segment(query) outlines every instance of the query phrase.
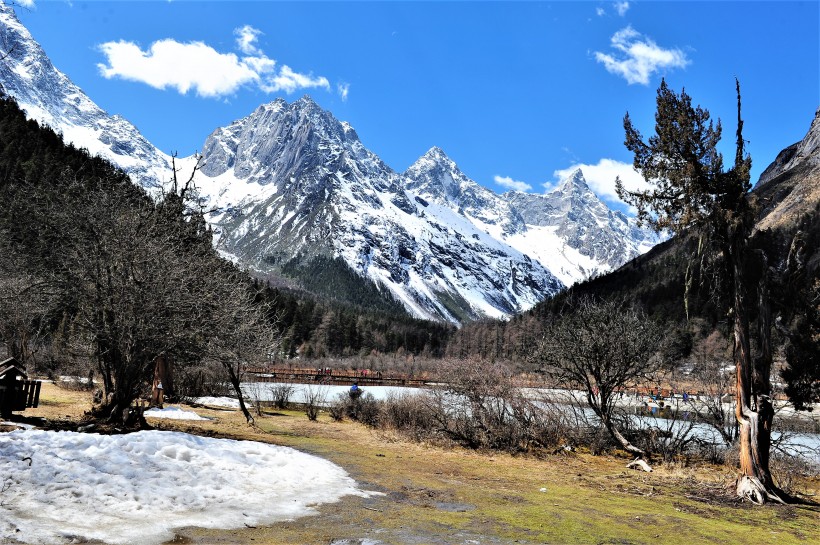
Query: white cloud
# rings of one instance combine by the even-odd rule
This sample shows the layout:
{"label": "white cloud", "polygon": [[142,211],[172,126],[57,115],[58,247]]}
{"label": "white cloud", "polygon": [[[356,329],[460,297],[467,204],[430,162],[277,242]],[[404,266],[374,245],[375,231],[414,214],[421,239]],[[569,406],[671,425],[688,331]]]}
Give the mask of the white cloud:
{"label": "white cloud", "polygon": [[343,102],[347,100],[350,88],[350,84],[345,82],[337,83],[337,91]]}
{"label": "white cloud", "polygon": [[16,0],[16,3],[25,8],[34,8],[35,6],[35,0]]}
{"label": "white cloud", "polygon": [[258,36],[263,33],[259,30],[254,28],[249,25],[245,25],[234,30],[234,34],[236,37],[237,48],[243,53],[247,55],[258,55],[262,52],[255,45],[258,40]]}
{"label": "white cloud", "polygon": [[260,81],[260,74],[251,66],[245,63],[232,53],[222,54],[202,42],[180,43],[170,39],[154,42],[149,49],[143,52],[136,43],[123,41],[103,43],[99,48],[106,57],[108,64],[97,64],[102,76],[108,79],[119,77],[126,80],[141,82],[158,89],[173,88],[183,95],[192,89],[199,95],[205,97],[216,97],[234,93],[241,85]]}
{"label": "white cloud", "polygon": [[158,89],[173,88],[183,95],[192,90],[200,97],[223,97],[233,94],[242,86],[251,85],[267,93],[283,91],[289,94],[301,89],[319,87],[330,91],[330,84],[326,78],[296,72],[286,65],[278,66],[276,61],[268,57],[257,46],[258,37],[262,32],[248,25],[235,29],[237,48],[246,55],[240,57],[233,53],[223,53],[202,42],[181,43],[171,39],[158,40],[145,50],[135,43],[126,41],[107,42],[100,45],[99,50],[106,56],[106,63],[97,64],[102,76],[108,79],[117,78],[144,83]]}
{"label": "white cloud", "polygon": [[312,74],[307,75],[294,72],[289,66],[283,65],[278,74],[268,78],[259,87],[264,91],[270,93],[280,91],[284,91],[289,94],[300,88],[321,87],[329,90],[330,86],[329,81],[324,77],[313,77]]}
{"label": "white cloud", "polygon": [[532,186],[523,181],[519,181],[515,180],[510,177],[504,177],[497,175],[494,177],[494,181],[499,185],[506,188],[511,190],[525,192],[531,190]]}
{"label": "white cloud", "polygon": [[615,56],[595,51],[595,57],[598,62],[603,63],[608,72],[624,77],[629,84],[639,83],[648,86],[650,75],[661,70],[669,68],[683,68],[692,63],[680,49],[665,49],[659,46],[651,39],[634,30],[630,25],[614,34],[611,39],[612,47],[619,52]]}
{"label": "white cloud", "polygon": [[621,1],[619,2],[615,2],[613,5],[619,16],[623,17],[626,13],[630,7],[630,3],[627,1]]}
{"label": "white cloud", "polygon": [[618,203],[622,203],[615,190],[615,178],[619,177],[627,190],[633,191],[650,189],[649,185],[642,177],[630,164],[607,158],[599,159],[598,164],[587,164],[577,163],[564,169],[556,170],[553,174],[555,181],[544,184],[545,190],[554,189],[557,183],[568,177],[576,170],[580,168],[588,185],[598,196],[607,201]]}
{"label": "white cloud", "polygon": [[596,15],[600,17],[605,15],[606,12],[605,12],[604,8],[601,7],[597,7],[596,10]]}

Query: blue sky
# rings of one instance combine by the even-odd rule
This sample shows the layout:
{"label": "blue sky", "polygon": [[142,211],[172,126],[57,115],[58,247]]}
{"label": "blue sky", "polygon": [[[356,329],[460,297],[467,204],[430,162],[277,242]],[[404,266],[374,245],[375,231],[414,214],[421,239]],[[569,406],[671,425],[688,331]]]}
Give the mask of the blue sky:
{"label": "blue sky", "polygon": [[104,109],[130,119],[158,148],[184,156],[199,150],[210,131],[249,114],[257,105],[282,97],[290,102],[306,94],[356,129],[363,143],[397,171],[403,171],[433,145],[441,147],[472,179],[499,192],[511,187],[541,193],[574,166],[582,166],[593,190],[611,200],[616,173],[638,182],[628,169],[632,158],[623,145],[622,119],[626,111],[645,135],[653,130],[656,90],[663,76],[674,90],[684,89],[724,124],[723,152],[730,160],[733,155],[735,108],[734,77],[742,84],[745,134],[754,163],[754,181],[780,150],[805,136],[820,101],[820,2],[737,2],[371,2],[99,1],[25,0],[32,7],[17,14],[44,48],[52,61]]}

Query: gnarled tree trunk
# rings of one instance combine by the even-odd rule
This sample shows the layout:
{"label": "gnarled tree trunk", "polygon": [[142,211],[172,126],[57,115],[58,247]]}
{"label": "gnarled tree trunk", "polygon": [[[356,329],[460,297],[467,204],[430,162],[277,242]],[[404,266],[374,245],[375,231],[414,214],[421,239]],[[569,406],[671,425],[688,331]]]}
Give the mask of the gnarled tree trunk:
{"label": "gnarled tree trunk", "polygon": [[733,309],[734,357],[736,368],[736,407],[735,412],[739,427],[739,450],[740,472],[737,482],[737,495],[758,504],[773,501],[784,503],[783,494],[774,484],[769,467],[769,455],[771,440],[771,430],[774,413],[771,402],[770,374],[772,359],[770,339],[771,320],[767,279],[767,262],[763,260],[761,278],[758,290],[759,308],[759,339],[760,353],[753,365],[750,348],[748,315],[746,311],[745,290],[741,245],[746,243],[736,239],[731,250],[731,260],[734,296]]}

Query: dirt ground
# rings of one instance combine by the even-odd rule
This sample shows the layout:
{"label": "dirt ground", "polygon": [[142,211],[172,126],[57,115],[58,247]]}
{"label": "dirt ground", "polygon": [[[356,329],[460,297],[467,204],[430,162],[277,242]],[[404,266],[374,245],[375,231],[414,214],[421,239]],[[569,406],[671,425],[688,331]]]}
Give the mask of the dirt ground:
{"label": "dirt ground", "polygon": [[[754,506],[738,502],[731,493],[735,472],[722,466],[673,464],[657,466],[652,474],[625,469],[627,459],[614,456],[593,456],[587,453],[567,453],[542,457],[473,452],[458,448],[447,449],[410,442],[392,433],[372,430],[352,421],[335,422],[325,415],[313,423],[300,411],[271,412],[257,419],[255,428],[247,425],[239,412],[201,407],[191,409],[211,421],[149,420],[153,427],[218,437],[260,441],[292,447],[327,459],[344,468],[365,490],[381,493],[366,498],[349,496],[336,503],[319,506],[317,515],[262,527],[228,530],[178,529],[172,544],[331,544],[335,545],[418,544],[619,544],[776,543],[780,545],[812,543],[820,533],[820,506]],[[90,405],[90,394],[44,384],[40,407],[23,413],[30,423],[46,418],[50,427],[75,429]],[[810,500],[820,492],[820,477],[800,480],[796,487]]]}

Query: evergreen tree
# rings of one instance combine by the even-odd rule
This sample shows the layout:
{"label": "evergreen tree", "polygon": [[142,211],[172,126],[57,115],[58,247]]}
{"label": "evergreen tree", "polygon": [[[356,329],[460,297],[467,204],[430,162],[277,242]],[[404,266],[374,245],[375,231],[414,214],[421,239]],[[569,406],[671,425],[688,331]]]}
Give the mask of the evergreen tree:
{"label": "evergreen tree", "polygon": [[[663,81],[656,94],[655,134],[645,141],[627,114],[624,119],[626,146],[634,155],[634,167],[652,187],[643,191],[627,191],[619,179],[617,185],[618,196],[638,209],[638,219],[658,230],[666,229],[676,234],[693,234],[703,243],[707,243],[724,262],[720,277],[728,292],[736,371],[736,417],[740,430],[740,475],[737,482],[737,494],[758,504],[770,500],[782,502],[785,496],[774,484],[769,467],[769,453],[773,415],[770,379],[772,360],[770,337],[771,327],[768,309],[768,264],[765,255],[755,253],[749,244],[756,214],[755,198],[749,193],[751,159],[745,151],[742,128],[740,87],[737,83],[737,115],[736,149],[734,166],[724,171],[722,156],[716,149],[721,136],[721,124],[713,125],[708,110],[693,106],[687,92],[675,93]],[[758,316],[759,354],[753,360],[750,345],[750,309],[746,299],[755,289],[760,305]],[[758,281],[756,287],[751,280],[750,270]]]}

